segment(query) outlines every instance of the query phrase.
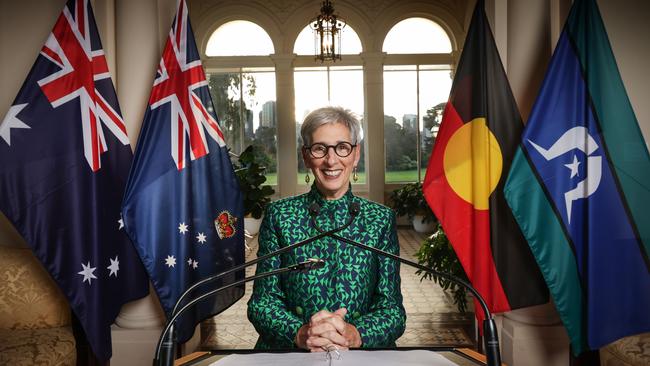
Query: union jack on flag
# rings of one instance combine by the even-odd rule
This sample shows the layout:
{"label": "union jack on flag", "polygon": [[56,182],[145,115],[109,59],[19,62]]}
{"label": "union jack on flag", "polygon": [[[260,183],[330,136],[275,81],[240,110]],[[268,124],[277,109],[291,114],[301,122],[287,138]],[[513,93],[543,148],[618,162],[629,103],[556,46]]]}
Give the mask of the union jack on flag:
{"label": "union jack on flag", "polygon": [[148,294],[148,283],[145,270],[123,229],[120,205],[132,156],[126,129],[120,111],[89,0],[70,0],[65,6],[0,127],[0,208],[23,237],[66,296],[73,311],[83,327],[91,348],[100,360],[109,360],[112,352],[110,327],[123,304]]}
{"label": "union jack on flag", "polygon": [[[224,136],[216,120],[206,108],[199,94],[199,89],[208,85],[200,60],[198,56],[187,14],[187,7],[184,1],[178,5],[178,13],[175,19],[163,54],[157,72],[149,102],[151,110],[157,109],[162,105],[169,104],[171,109],[170,115],[171,123],[171,155],[179,171],[186,167],[186,157],[185,136],[189,141],[189,150],[191,161],[205,156],[209,151],[204,130],[221,147],[225,146]],[[188,32],[191,38],[188,42]]]}
{"label": "union jack on flag", "polygon": [[[204,278],[224,271],[244,262],[243,207],[241,193],[213,107],[207,83],[189,21],[187,4],[182,0],[177,3],[177,13],[171,28],[155,78],[135,154],[134,164],[131,170],[123,203],[124,224],[144,263],[163,307],[169,317],[176,301],[190,285]],[[219,293],[216,298],[200,303],[186,316],[181,316],[177,325],[179,343],[191,337],[198,322],[227,308],[243,295],[242,287]],[[210,286],[211,289],[243,277],[243,272]],[[198,288],[196,295],[204,292],[205,288]]]}

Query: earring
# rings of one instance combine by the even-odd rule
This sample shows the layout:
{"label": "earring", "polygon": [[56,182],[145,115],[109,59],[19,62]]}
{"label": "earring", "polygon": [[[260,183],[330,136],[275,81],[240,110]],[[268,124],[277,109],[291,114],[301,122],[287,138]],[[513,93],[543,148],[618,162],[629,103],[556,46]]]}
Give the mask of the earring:
{"label": "earring", "polygon": [[304,182],[308,184],[310,181],[310,177],[309,173],[306,173],[305,178],[304,180],[306,181]]}
{"label": "earring", "polygon": [[358,180],[357,168],[355,166],[353,169],[353,176],[352,178],[354,182],[357,182]]}

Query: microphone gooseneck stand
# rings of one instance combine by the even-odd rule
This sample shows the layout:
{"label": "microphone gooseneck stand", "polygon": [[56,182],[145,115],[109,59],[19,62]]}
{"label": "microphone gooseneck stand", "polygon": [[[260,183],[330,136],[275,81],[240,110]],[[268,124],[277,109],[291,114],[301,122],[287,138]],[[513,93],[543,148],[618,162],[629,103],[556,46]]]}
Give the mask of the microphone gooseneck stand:
{"label": "microphone gooseneck stand", "polygon": [[[284,253],[345,229],[352,223],[355,217],[352,215],[346,224],[340,227],[327,231],[322,232],[315,236],[285,247],[273,252],[236,266],[228,270],[206,278],[193,284],[184,291],[176,302],[170,315],[170,319],[178,313],[181,303],[188,297],[191,292],[200,286],[217,280],[232,273],[236,272],[270,258],[278,256]],[[161,337],[162,343],[162,364],[157,361],[160,351],[160,343],[156,349],[156,360],[154,360],[154,365],[160,364],[165,365],[172,365],[175,355],[175,342],[176,340],[175,329],[172,322],[168,322],[171,326],[165,338]],[[313,216],[320,208],[316,203],[309,207],[310,216]]]}
{"label": "microphone gooseneck stand", "polygon": [[278,275],[288,272],[306,272],[312,270],[323,268],[326,263],[322,260],[313,258],[306,261],[286,267],[248,277],[231,283],[203,294],[191,300],[174,314],[167,323],[161,335],[157,344],[153,365],[173,365],[174,357],[174,341],[173,336],[174,330],[173,324],[185,311],[204,299],[224,290],[251,281],[271,276]]}
{"label": "microphone gooseneck stand", "polygon": [[[485,315],[485,319],[483,322],[484,342],[487,364],[489,366],[500,366],[501,362],[497,330],[496,324],[488,307],[486,302],[475,288],[467,282],[450,274],[436,271],[430,268],[388,252],[360,243],[333,233],[326,235],[354,246],[392,259],[431,274],[435,276],[444,278],[462,286],[470,291],[478,301]],[[322,230],[316,221],[320,208],[313,205],[310,208],[311,221],[314,226],[321,234],[327,232]],[[352,202],[348,210],[353,220],[360,212],[360,207],[357,202]]]}

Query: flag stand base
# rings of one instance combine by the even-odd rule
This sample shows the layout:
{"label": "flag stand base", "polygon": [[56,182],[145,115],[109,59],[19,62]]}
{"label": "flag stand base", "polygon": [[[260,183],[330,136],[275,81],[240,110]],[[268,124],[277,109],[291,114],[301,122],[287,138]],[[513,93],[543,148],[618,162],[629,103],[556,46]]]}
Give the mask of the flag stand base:
{"label": "flag stand base", "polygon": [[500,334],[502,361],[509,365],[515,365],[524,364],[532,366],[567,366],[570,355],[569,340],[565,330],[552,303],[515,310],[502,315],[502,326]]}

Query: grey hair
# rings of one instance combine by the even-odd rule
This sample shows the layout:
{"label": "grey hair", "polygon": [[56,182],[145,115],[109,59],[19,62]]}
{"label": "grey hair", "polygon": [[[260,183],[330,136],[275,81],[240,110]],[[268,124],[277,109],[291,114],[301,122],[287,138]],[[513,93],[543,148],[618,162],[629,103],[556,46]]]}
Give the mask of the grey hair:
{"label": "grey hair", "polygon": [[360,123],[358,119],[352,111],[340,107],[328,106],[314,110],[307,115],[304,120],[300,132],[304,146],[310,146],[312,143],[312,135],[316,129],[326,124],[331,124],[340,123],[346,126],[350,132],[350,136],[353,144],[358,144],[362,137],[362,131]]}

